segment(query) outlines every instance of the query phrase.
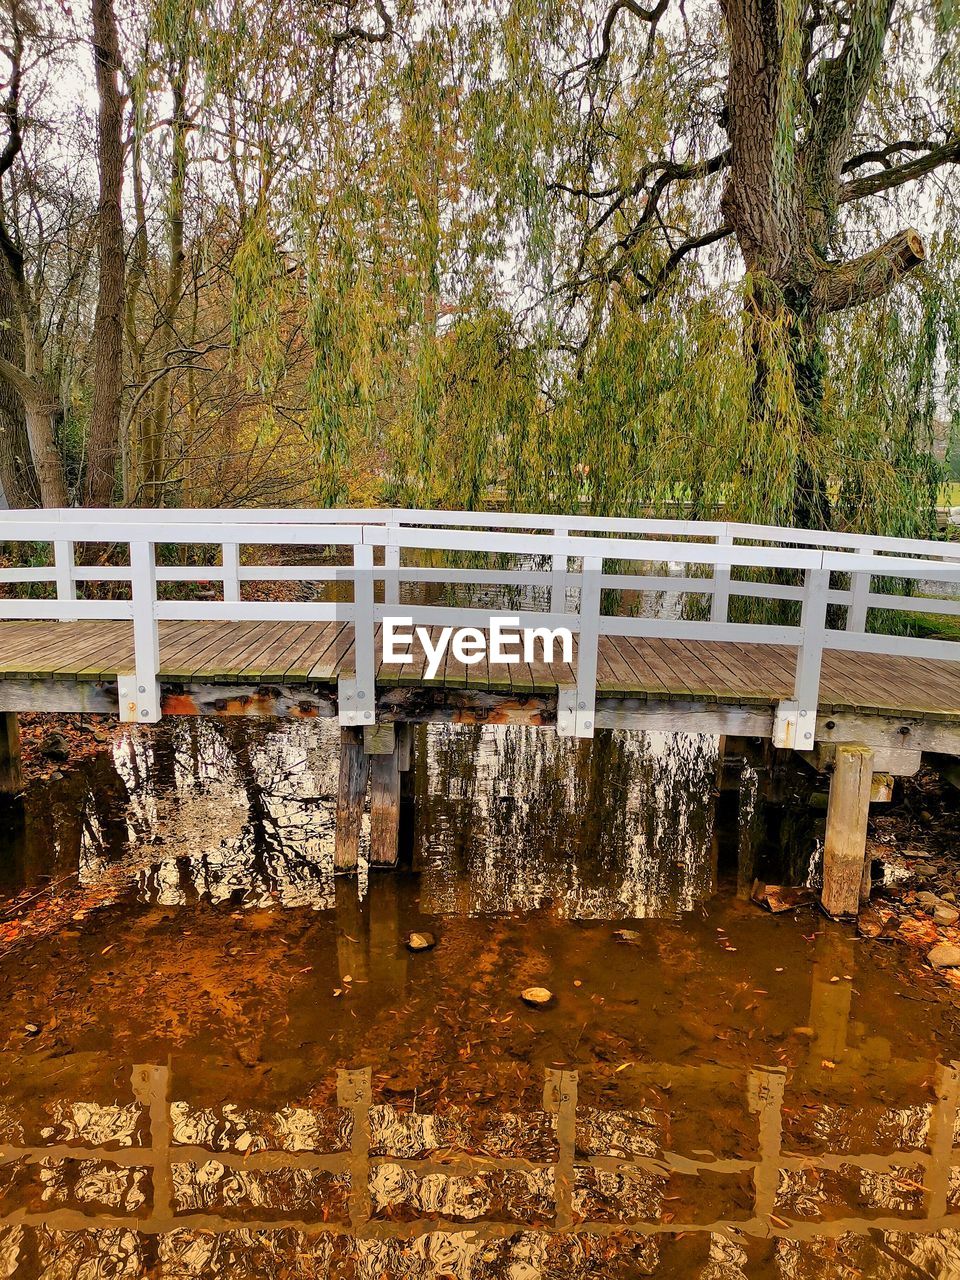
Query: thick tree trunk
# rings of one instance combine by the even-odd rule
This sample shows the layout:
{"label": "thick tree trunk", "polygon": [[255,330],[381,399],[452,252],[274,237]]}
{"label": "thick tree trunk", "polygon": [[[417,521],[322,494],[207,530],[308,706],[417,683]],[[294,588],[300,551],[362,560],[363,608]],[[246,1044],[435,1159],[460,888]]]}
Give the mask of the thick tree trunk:
{"label": "thick tree trunk", "polygon": [[[30,453],[23,403],[17,391],[6,379],[0,378],[0,487],[7,505],[13,508],[26,508],[38,506],[40,499],[39,488]],[[23,365],[23,344],[15,307],[4,274],[0,271],[0,355],[15,365]]]}
{"label": "thick tree trunk", "polygon": [[[187,143],[191,123],[186,111],[187,69],[184,62],[173,70],[170,83],[173,104],[171,174],[167,208],[169,244],[169,264],[165,293],[158,311],[159,341],[156,352],[158,364],[167,363],[178,342],[177,320],[183,293],[186,259],[184,225],[184,209],[188,158]],[[166,480],[168,444],[167,440],[173,408],[172,380],[170,375],[157,381],[148,411],[143,419],[143,498],[147,506],[163,506],[168,499]]]}
{"label": "thick tree trunk", "polygon": [[[751,413],[758,421],[783,416],[783,427],[795,436],[796,460],[792,482],[792,508],[785,517],[801,528],[830,528],[829,480],[821,462],[826,363],[822,334],[827,315],[879,298],[926,256],[918,232],[908,228],[869,252],[851,260],[831,261],[827,255],[834,237],[844,159],[868,93],[881,64],[893,0],[863,0],[851,7],[846,35],[838,54],[823,63],[821,73],[797,94],[797,85],[809,75],[808,56],[797,41],[797,20],[770,0],[721,0],[729,34],[730,58],[726,107],[731,159],[721,205],[738,241],[749,276],[746,328],[755,369]],[[774,387],[770,372],[775,364],[790,374]],[[800,119],[810,109],[810,121]]]}
{"label": "thick tree trunk", "polygon": [[62,461],[57,445],[55,432],[56,406],[50,404],[45,396],[38,394],[24,398],[25,424],[39,487],[42,505],[47,508],[66,507],[69,503]]}
{"label": "thick tree trunk", "polygon": [[120,62],[116,22],[111,0],[92,0],[94,55],[99,102],[98,127],[99,157],[99,290],[93,337],[94,355],[93,395],[88,440],[85,497],[88,506],[108,506],[114,496],[119,445],[122,373],[124,281],[125,271],[121,202],[123,178],[123,101],[118,82]]}

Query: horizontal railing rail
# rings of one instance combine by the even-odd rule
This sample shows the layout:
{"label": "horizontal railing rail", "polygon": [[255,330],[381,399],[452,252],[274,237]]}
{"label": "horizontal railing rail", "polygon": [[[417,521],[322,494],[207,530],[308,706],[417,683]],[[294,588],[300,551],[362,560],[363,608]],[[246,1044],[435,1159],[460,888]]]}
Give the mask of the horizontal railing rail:
{"label": "horizontal railing rail", "polygon": [[[775,739],[779,745],[807,748],[814,743],[822,659],[825,650],[910,656],[939,661],[960,661],[957,643],[867,630],[868,613],[960,613],[960,599],[927,598],[896,588],[896,580],[960,585],[960,548],[948,542],[798,530],[724,522],[409,510],[75,511],[0,512],[0,541],[52,547],[51,563],[0,568],[0,618],[57,621],[112,619],[133,622],[135,671],[118,674],[122,718],[150,723],[160,717],[159,622],[339,621],[353,628],[353,669],[339,678],[338,709],[342,724],[371,724],[376,717],[377,627],[387,618],[401,615],[417,625],[489,628],[494,617],[517,614],[528,627],[568,628],[577,638],[575,685],[558,689],[557,724],[560,733],[589,736],[594,732],[599,638],[609,636],[784,645],[798,650],[793,694],[776,708]],[[294,601],[244,598],[245,583],[345,584],[349,599]],[[730,620],[731,597],[799,604],[799,621],[781,624]],[[402,585],[475,588],[469,602],[401,600]],[[212,548],[218,563],[158,564],[157,548]],[[633,596],[673,597],[676,607],[640,614]],[[112,548],[109,564],[93,564],[76,550],[87,543]],[[217,586],[218,599],[178,598],[175,587]],[[483,598],[507,588],[521,589],[520,598],[508,606]],[[687,616],[679,604],[696,597],[710,617]],[[607,592],[618,591],[627,604],[618,613],[605,608]],[[830,604],[845,612],[845,630],[827,624]],[[99,583],[114,588],[107,599],[84,594]],[[891,584],[890,591],[874,591],[874,579]],[[54,589],[48,598],[35,594],[43,586]]]}

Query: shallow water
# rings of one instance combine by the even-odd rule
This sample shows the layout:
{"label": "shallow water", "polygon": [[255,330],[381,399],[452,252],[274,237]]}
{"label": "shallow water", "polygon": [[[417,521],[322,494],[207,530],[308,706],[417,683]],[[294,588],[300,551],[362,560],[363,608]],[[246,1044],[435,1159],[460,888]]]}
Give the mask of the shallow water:
{"label": "shallow water", "polygon": [[[902,956],[808,910],[772,917],[744,900],[745,846],[770,865],[781,837],[760,805],[740,823],[715,740],[604,735],[591,745],[515,728],[418,730],[413,802],[405,814],[404,869],[335,880],[331,870],[337,734],[331,725],[183,721],[121,737],[113,750],[60,781],[34,786],[2,843],[0,891],[34,921],[34,933],[0,958],[0,1276],[322,1277],[683,1277],[960,1276],[960,1080],[954,1023],[925,978],[904,973]],[[797,805],[780,820],[803,864],[816,840]],[[435,950],[411,955],[403,943],[412,928],[435,933]],[[518,992],[535,984],[555,993],[548,1009],[528,1009]]]}

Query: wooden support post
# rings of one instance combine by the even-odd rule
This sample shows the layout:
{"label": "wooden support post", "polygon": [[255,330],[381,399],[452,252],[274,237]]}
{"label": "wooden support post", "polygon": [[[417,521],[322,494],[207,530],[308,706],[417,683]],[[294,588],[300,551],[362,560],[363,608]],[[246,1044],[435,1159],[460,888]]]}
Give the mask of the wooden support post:
{"label": "wooden support post", "polygon": [[414,746],[414,732],[415,726],[410,722],[402,722],[397,724],[397,747],[399,755],[399,768],[402,773],[408,772],[412,769]]}
{"label": "wooden support post", "polygon": [[14,712],[0,713],[0,796],[13,796],[19,794],[23,787],[19,730],[17,716]]}
{"label": "wooden support post", "polygon": [[342,727],[341,734],[340,769],[336,819],[334,865],[335,872],[353,872],[357,871],[362,820],[365,803],[370,758],[363,750],[363,728]]}
{"label": "wooden support post", "polygon": [[874,758],[873,750],[863,745],[845,744],[837,746],[835,767],[830,785],[823,864],[823,886],[821,900],[824,910],[832,916],[856,914],[860,903],[866,851],[866,837]]}
{"label": "wooden support post", "polygon": [[392,867],[397,864],[400,799],[400,757],[395,738],[391,754],[377,754],[372,757],[371,780],[370,866]]}
{"label": "wooden support post", "polygon": [[400,783],[400,793],[402,805],[408,808],[413,805],[415,790],[414,751],[414,740],[415,726],[409,722],[397,724],[397,741],[398,763],[401,776]]}

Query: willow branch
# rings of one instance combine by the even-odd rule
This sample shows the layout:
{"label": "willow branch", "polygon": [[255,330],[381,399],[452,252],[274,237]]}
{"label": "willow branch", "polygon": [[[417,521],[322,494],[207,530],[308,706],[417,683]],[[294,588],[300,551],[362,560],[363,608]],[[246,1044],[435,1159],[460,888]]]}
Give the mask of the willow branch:
{"label": "willow branch", "polygon": [[371,31],[356,25],[351,25],[332,36],[333,45],[337,47],[352,40],[357,40],[373,44],[384,43],[390,39],[394,31],[394,20],[386,8],[383,0],[374,0],[375,9],[383,25],[381,31]]}
{"label": "willow branch", "polygon": [[960,163],[960,139],[934,147],[914,160],[898,166],[893,166],[849,181],[841,186],[839,199],[842,204],[884,192],[924,176],[944,165]]}
{"label": "willow branch", "polygon": [[648,42],[652,42],[656,32],[656,25],[667,9],[670,0],[659,0],[652,9],[646,10],[633,0],[616,0],[606,14],[602,29],[600,51],[589,63],[596,70],[602,67],[608,59],[611,51],[613,30],[619,14],[625,10],[651,25]]}
{"label": "willow branch", "polygon": [[812,292],[812,302],[820,311],[833,312],[857,306],[883,296],[905,274],[924,261],[926,250],[921,236],[915,229],[909,228],[899,232],[889,240],[875,249],[852,260],[834,265],[819,274]]}
{"label": "willow branch", "polygon": [[892,14],[894,0],[861,0],[853,8],[845,41],[838,56],[823,63],[814,74],[813,87],[818,100],[812,133],[807,148],[812,160],[811,170],[814,182],[838,172],[842,153],[846,149],[883,56],[883,49]]}

